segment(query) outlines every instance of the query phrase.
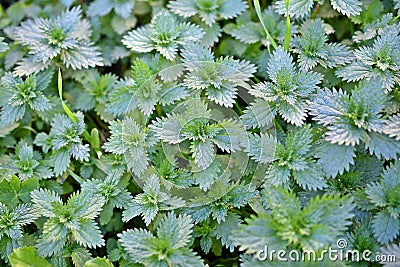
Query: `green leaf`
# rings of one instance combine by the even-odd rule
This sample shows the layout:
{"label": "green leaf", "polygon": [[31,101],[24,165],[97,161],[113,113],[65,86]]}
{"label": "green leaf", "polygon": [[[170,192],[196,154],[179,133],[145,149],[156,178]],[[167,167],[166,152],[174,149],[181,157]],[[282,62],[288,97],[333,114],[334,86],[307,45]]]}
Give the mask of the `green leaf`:
{"label": "green leaf", "polygon": [[322,19],[314,19],[312,20],[307,20],[301,25],[300,32],[301,35],[297,35],[293,40],[294,51],[299,54],[298,59],[300,67],[309,70],[317,66],[318,64],[325,68],[332,68],[349,63],[354,57],[348,47],[339,43],[328,43],[327,28]]}
{"label": "green leaf", "polygon": [[20,189],[20,183],[19,178],[13,175],[10,181],[7,181],[5,178],[0,184],[0,193],[1,191],[0,198],[0,202],[5,203],[10,203],[11,205],[16,202],[15,206],[19,201],[18,200],[18,195],[17,193]]}
{"label": "green leaf", "polygon": [[29,203],[31,199],[30,194],[32,191],[39,188],[39,183],[37,179],[33,178],[26,180],[21,183],[21,187],[18,195],[21,200],[26,203]]}
{"label": "green leaf", "polygon": [[247,8],[246,2],[239,0],[226,0],[219,2],[213,2],[214,5],[213,8],[209,8],[209,2],[205,1],[181,0],[176,0],[168,3],[168,8],[173,12],[181,16],[186,18],[191,17],[197,14],[201,17],[202,21],[206,23],[210,27],[215,24],[217,19],[221,17],[225,19],[230,19],[236,17],[241,13]]}
{"label": "green leaf", "polygon": [[302,210],[300,207],[300,201],[293,192],[289,192],[281,187],[270,187],[265,189],[265,194],[270,210],[268,213],[262,213],[246,219],[247,224],[242,224],[234,233],[232,238],[241,250],[245,250],[249,253],[258,251],[264,248],[265,244],[268,244],[268,249],[282,249],[289,245],[299,246],[302,249],[317,249],[322,247],[331,242],[336,242],[336,237],[346,230],[347,226],[351,225],[351,219],[354,215],[352,211],[354,207],[353,200],[350,198],[331,195],[329,196],[317,197],[313,199]]}
{"label": "green leaf", "polygon": [[[123,246],[130,256],[138,262],[148,266],[166,266],[170,264],[181,267],[186,266],[204,266],[202,260],[186,247],[190,240],[192,232],[193,225],[189,216],[181,215],[176,217],[174,213],[168,213],[160,222],[156,230],[156,236],[146,230],[140,229],[128,230],[118,234],[119,239]],[[168,250],[169,254],[165,254],[166,250]]]}
{"label": "green leaf", "polygon": [[382,133],[385,126],[385,120],[382,119],[382,114],[387,100],[387,96],[381,88],[382,82],[373,81],[362,84],[359,88],[353,89],[351,97],[341,90],[338,91],[334,88],[332,92],[328,89],[317,91],[317,96],[313,101],[310,107],[310,113],[316,117],[312,118],[320,123],[327,126],[326,140],[334,144],[354,146],[362,141],[365,141],[365,147],[369,149],[370,153],[375,155],[379,158],[382,156],[387,159],[391,157],[397,158],[396,154],[399,153],[399,144],[393,139]]}
{"label": "green leaf", "polygon": [[61,149],[53,154],[54,168],[55,175],[60,175],[64,173],[67,169],[70,164],[70,156],[67,150],[65,149]]}
{"label": "green leaf", "polygon": [[381,157],[388,160],[392,158],[397,159],[397,155],[400,154],[400,142],[394,139],[382,134],[378,134],[374,132],[369,132],[367,138],[365,138],[365,146],[369,151],[371,155],[373,154],[377,156],[380,160]]}
{"label": "green leaf", "polygon": [[91,255],[88,250],[81,248],[77,248],[72,252],[71,257],[73,262],[76,267],[83,267],[86,261],[88,261],[91,259]]}
{"label": "green leaf", "polygon": [[314,2],[310,0],[290,0],[288,8],[287,8],[286,1],[284,0],[278,0],[276,4],[276,8],[277,8],[279,13],[284,14],[286,14],[286,10],[288,10],[290,17],[299,18],[309,15],[314,4]]}
{"label": "green leaf", "polygon": [[318,168],[310,167],[304,170],[294,171],[292,172],[293,178],[303,189],[316,191],[317,189],[321,189],[327,187],[327,184],[324,179],[324,176],[320,174],[320,172]]}
{"label": "green leaf", "polygon": [[343,174],[344,172],[349,170],[350,166],[354,164],[355,148],[351,146],[340,145],[332,144],[327,142],[323,142],[318,148],[317,147],[318,151],[315,156],[320,159],[317,162],[322,168],[326,175],[330,177],[335,177],[339,174]]}
{"label": "green leaf", "polygon": [[361,1],[357,0],[331,0],[331,3],[334,9],[338,11],[344,15],[348,16],[352,16],[360,14],[362,5]]}
{"label": "green leaf", "polygon": [[195,162],[199,168],[203,169],[208,167],[213,161],[215,156],[215,152],[213,144],[211,140],[206,140],[204,141],[193,141],[191,147],[191,148]]}
{"label": "green leaf", "polygon": [[87,261],[83,267],[114,267],[114,266],[111,262],[111,261],[105,258],[101,258],[97,257],[91,260]]}
{"label": "green leaf", "polygon": [[269,106],[268,102],[260,98],[257,98],[256,100],[247,107],[246,108],[240,118],[241,118],[242,122],[246,127],[251,128],[262,128],[268,126],[273,120],[275,116],[275,114],[274,109]]}
{"label": "green leaf", "polygon": [[184,79],[184,85],[193,90],[200,91],[205,90],[208,98],[221,106],[232,107],[236,97],[239,86],[243,86],[243,82],[248,81],[256,70],[255,66],[247,60],[236,60],[231,57],[221,57],[215,60],[213,54],[209,49],[209,48],[200,43],[190,43],[192,44],[187,44],[182,52],[183,56],[183,65],[188,71]]}
{"label": "green leaf", "polygon": [[0,37],[0,53],[4,52],[8,50],[8,44],[4,42],[2,41],[4,41],[4,37]]}
{"label": "green leaf", "polygon": [[400,141],[400,114],[396,114],[389,118],[389,119],[386,124],[385,133],[391,137],[393,137],[398,141]]}
{"label": "green leaf", "polygon": [[160,210],[169,210],[173,209],[178,208],[184,205],[184,201],[177,197],[173,197],[169,194],[162,192],[160,188],[160,183],[159,178],[155,175],[151,175],[146,181],[143,189],[144,193],[136,195],[132,202],[127,205],[126,209],[123,213],[123,221],[128,221],[137,216],[142,215],[146,225],[149,225],[152,220],[153,220]]}
{"label": "green leaf", "polygon": [[40,188],[40,189],[32,191],[30,195],[34,204],[38,209],[43,216],[52,217],[56,217],[56,212],[57,212],[54,208],[62,204],[61,198],[54,192],[50,191],[49,190]]}
{"label": "green leaf", "polygon": [[15,28],[15,39],[20,43],[28,47],[30,51],[28,56],[19,61],[17,66],[14,71],[18,76],[28,75],[35,73],[47,68],[52,64],[57,65],[61,63],[68,68],[70,67],[74,70],[79,69],[98,66],[103,66],[103,61],[98,50],[90,40],[91,30],[88,21],[81,19],[82,16],[80,7],[75,7],[66,10],[56,17],[43,20],[39,18],[22,22],[21,25]]}
{"label": "green leaf", "polygon": [[395,218],[390,215],[387,211],[381,211],[374,216],[372,226],[373,224],[373,232],[379,243],[383,244],[387,244],[392,241],[399,235],[400,229],[400,222],[398,218]]}
{"label": "green leaf", "polygon": [[30,196],[31,191],[39,188],[39,183],[37,179],[33,178],[26,180],[21,183],[17,176],[13,175],[10,181],[4,180],[0,183],[0,202],[8,204],[11,208],[14,207],[21,201],[25,203],[29,203],[31,199]]}
{"label": "green leaf", "polygon": [[307,72],[301,71],[296,67],[290,54],[281,47],[278,47],[269,58],[267,71],[271,82],[258,83],[249,90],[249,93],[255,96],[263,99],[272,104],[270,104],[286,121],[299,126],[303,125],[306,118],[306,110],[308,98],[318,86],[322,79],[321,75],[312,71]]}
{"label": "green leaf", "polygon": [[193,172],[193,177],[198,185],[199,183],[199,188],[203,190],[208,190],[215,180],[217,180],[221,174],[222,170],[221,169],[222,166],[220,160],[216,157],[211,164],[207,167],[203,169],[198,170],[198,168],[193,168],[194,174]]}
{"label": "green leaf", "polygon": [[75,230],[72,230],[72,234],[77,243],[85,247],[92,248],[104,246],[105,244],[103,237],[98,226],[93,221],[85,220],[87,221],[82,221],[79,226],[79,229]]}
{"label": "green leaf", "polygon": [[188,23],[179,23],[176,17],[166,10],[162,10],[155,15],[152,19],[150,25],[146,25],[133,30],[123,37],[122,43],[127,47],[137,52],[142,53],[150,52],[155,50],[167,59],[171,61],[175,59],[178,50],[180,46],[192,41],[200,40],[205,35],[204,31],[196,25]]}
{"label": "green leaf", "polygon": [[36,253],[36,249],[33,247],[22,247],[24,248],[19,248],[15,249],[13,253],[9,256],[10,263],[12,267],[53,267],[42,257],[38,257]]}
{"label": "green leaf", "polygon": [[229,248],[231,252],[233,252],[235,246],[233,242],[230,238],[234,230],[238,229],[239,225],[242,221],[238,215],[233,213],[229,212],[226,217],[225,220],[216,225],[215,230],[216,237],[221,240],[222,245],[223,245],[227,248]]}

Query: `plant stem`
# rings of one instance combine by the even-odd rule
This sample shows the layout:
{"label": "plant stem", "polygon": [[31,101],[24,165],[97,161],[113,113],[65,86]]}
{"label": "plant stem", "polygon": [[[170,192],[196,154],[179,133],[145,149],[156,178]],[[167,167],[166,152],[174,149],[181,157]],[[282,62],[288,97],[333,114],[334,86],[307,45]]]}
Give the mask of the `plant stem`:
{"label": "plant stem", "polygon": [[[59,97],[60,99],[64,110],[68,116],[74,123],[78,123],[78,119],[75,115],[69,108],[64,101],[62,95],[63,91],[63,87],[61,70],[59,67],[58,76],[58,87]],[[91,136],[89,132],[85,129],[83,133],[83,136],[85,140],[89,142],[92,146],[93,147]]]}
{"label": "plant stem", "polygon": [[78,175],[73,172],[74,171],[68,170],[69,175],[70,175],[80,184],[82,184],[85,180]]}
{"label": "plant stem", "polygon": [[267,36],[267,38],[268,40],[275,49],[277,48],[277,44],[274,40],[272,36],[270,34],[265,25],[263,21],[259,0],[254,0],[254,5],[257,15],[264,30]]}
{"label": "plant stem", "polygon": [[248,4],[251,18],[255,17],[254,7],[253,4],[252,0],[248,0]]}
{"label": "plant stem", "polygon": [[400,18],[400,14],[398,15],[389,22],[389,24],[393,24],[396,20]]}
{"label": "plant stem", "polygon": [[238,111],[240,116],[241,114],[242,116],[243,112],[242,109],[238,103],[236,102],[235,101],[234,105]]}
{"label": "plant stem", "polygon": [[286,19],[286,26],[284,40],[284,49],[287,51],[289,51],[290,46],[291,32],[291,24],[290,17],[288,9],[289,8],[289,4],[290,0],[287,0],[285,1],[286,3],[287,14]]}
{"label": "plant stem", "polygon": [[320,3],[317,3],[316,7],[314,11],[311,16],[311,19],[315,19],[319,11],[320,7]]}
{"label": "plant stem", "polygon": [[162,110],[160,106],[160,105],[157,104],[156,107],[156,111],[157,115],[161,117],[162,115]]}
{"label": "plant stem", "polygon": [[284,131],[282,127],[279,123],[278,120],[275,119],[274,121],[275,127],[283,133],[284,133]]}

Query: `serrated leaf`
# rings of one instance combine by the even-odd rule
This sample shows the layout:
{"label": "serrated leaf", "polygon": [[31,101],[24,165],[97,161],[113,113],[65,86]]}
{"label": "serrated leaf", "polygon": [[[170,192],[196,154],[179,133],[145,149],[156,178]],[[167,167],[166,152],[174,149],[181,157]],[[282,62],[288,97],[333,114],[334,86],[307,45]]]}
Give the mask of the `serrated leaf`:
{"label": "serrated leaf", "polygon": [[[288,11],[290,16],[293,17],[297,18],[301,18],[310,14],[311,10],[313,6],[314,2],[309,0],[292,0],[289,2],[289,6]],[[285,14],[286,12],[286,5],[284,0],[279,0],[281,1],[277,1],[276,6],[277,11],[281,14]]]}
{"label": "serrated leaf", "polygon": [[[191,41],[200,40],[204,35],[204,31],[196,25],[188,23],[179,23],[174,15],[165,10],[162,10],[155,15],[151,21],[150,25],[146,25],[132,31],[125,35],[122,41],[123,44],[134,51],[143,53],[150,52],[154,50],[158,52],[170,61],[174,60],[177,54],[179,46]],[[159,38],[162,36],[169,36],[167,41]],[[160,45],[162,43],[165,45]]]}
{"label": "serrated leaf", "polygon": [[60,175],[64,173],[67,169],[70,163],[70,156],[67,150],[65,149],[61,149],[53,154],[54,165],[54,169],[55,175]]}
{"label": "serrated leaf", "polygon": [[88,250],[82,248],[78,248],[74,250],[71,255],[72,261],[76,267],[83,267],[86,261],[88,261],[91,259],[91,255]]}
{"label": "serrated leaf", "polygon": [[61,205],[62,203],[61,198],[55,193],[46,189],[38,189],[40,190],[35,190],[30,194],[33,203],[43,216],[49,217],[52,218],[57,216],[56,213],[55,208],[54,210],[55,205]]}
{"label": "serrated leaf", "polygon": [[239,217],[239,216],[233,213],[228,213],[224,221],[216,225],[215,232],[217,238],[221,240],[222,245],[223,245],[227,248],[229,248],[231,252],[233,251],[235,246],[233,242],[230,238],[234,230],[238,229],[239,225],[242,221]]}
{"label": "serrated leaf", "polygon": [[213,162],[215,155],[215,153],[214,146],[211,140],[207,140],[203,141],[197,141],[199,142],[193,141],[191,147],[191,148],[196,165],[200,168],[206,168]]}
{"label": "serrated leaf", "polygon": [[385,133],[391,137],[395,138],[398,141],[400,141],[400,114],[396,114],[389,118],[386,124]]}
{"label": "serrated leaf", "polygon": [[331,3],[334,9],[338,11],[344,15],[348,16],[352,16],[357,15],[361,12],[362,8],[361,9],[362,4],[361,1],[357,0],[331,0]]}
{"label": "serrated leaf", "polygon": [[349,170],[350,166],[354,164],[355,153],[355,148],[351,146],[340,145],[332,144],[327,142],[323,142],[319,147],[315,157],[320,158],[317,162],[322,168],[322,169],[328,177],[335,177],[339,174],[343,174],[343,172]]}
{"label": "serrated leaf", "polygon": [[74,230],[73,229],[72,234],[77,243],[84,246],[85,247],[92,248],[104,246],[105,244],[104,240],[99,228],[94,222],[88,220],[80,223],[79,228],[78,230]]}
{"label": "serrated leaf", "polygon": [[262,133],[259,135],[255,134],[249,136],[249,146],[246,151],[251,158],[257,162],[265,163],[269,163],[275,159],[275,152],[277,144],[277,142],[276,138],[271,135],[270,135]]}
{"label": "serrated leaf", "polygon": [[365,137],[364,142],[365,140],[365,146],[369,151],[371,155],[375,155],[380,159],[382,156],[384,159],[388,159],[392,158],[396,159],[398,158],[397,156],[400,152],[400,143],[393,138],[391,138],[385,135],[376,133],[375,132],[371,132]]}
{"label": "serrated leaf", "polygon": [[0,37],[0,53],[4,52],[8,50],[8,44],[4,42],[5,37],[4,39],[4,37]]}
{"label": "serrated leaf", "polygon": [[74,7],[63,12],[57,17],[49,19],[36,18],[35,20],[29,20],[22,23],[15,30],[15,40],[29,47],[31,55],[21,60],[14,72],[20,76],[38,72],[49,67],[54,59],[58,56],[66,67],[72,67],[73,70],[78,69],[104,65],[97,48],[90,41],[91,30],[89,22],[81,19],[81,11],[80,7]]}
{"label": "serrated leaf", "polygon": [[[173,213],[168,213],[161,221],[156,230],[156,236],[155,236],[146,230],[140,229],[129,230],[122,233],[118,234],[119,239],[123,246],[130,256],[134,258],[137,262],[143,263],[145,265],[166,266],[167,261],[175,266],[183,266],[186,264],[189,266],[204,266],[202,260],[191,251],[185,248],[190,239],[193,225],[190,218],[182,215],[177,218]],[[163,249],[168,249],[173,253],[169,253],[166,257],[161,258],[155,257],[160,253],[162,253]],[[140,239],[140,243],[136,241]],[[153,246],[159,244],[155,247]]]}
{"label": "serrated leaf", "polygon": [[381,211],[376,214],[373,219],[372,223],[374,235],[377,239],[380,244],[387,244],[397,237],[399,233],[400,229],[400,225],[399,220],[393,217],[386,211]]}
{"label": "serrated leaf", "polygon": [[274,109],[271,108],[267,101],[266,101],[262,99],[258,98],[246,108],[240,118],[241,118],[243,124],[247,126],[249,128],[262,128],[269,125],[273,120],[275,116],[275,114]]}
{"label": "serrated leaf", "polygon": [[315,168],[308,168],[304,170],[294,171],[293,172],[293,177],[296,181],[303,189],[308,190],[315,190],[313,191],[327,187],[327,184],[324,179],[324,176],[319,174],[321,173]]}

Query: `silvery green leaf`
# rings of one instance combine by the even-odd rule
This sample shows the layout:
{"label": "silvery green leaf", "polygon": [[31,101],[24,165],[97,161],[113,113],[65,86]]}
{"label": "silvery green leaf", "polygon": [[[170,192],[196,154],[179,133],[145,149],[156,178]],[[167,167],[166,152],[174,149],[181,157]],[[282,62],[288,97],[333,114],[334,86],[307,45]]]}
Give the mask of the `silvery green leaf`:
{"label": "silvery green leaf", "polygon": [[14,72],[20,76],[39,72],[52,64],[56,57],[60,57],[63,63],[67,68],[78,69],[104,65],[103,64],[100,53],[90,40],[91,31],[89,22],[82,19],[80,7],[74,7],[63,12],[56,17],[48,19],[37,18],[34,20],[29,20],[24,22],[19,26],[15,28],[15,37],[16,41],[28,47],[30,55],[21,60]]}
{"label": "silvery green leaf", "polygon": [[205,168],[209,166],[213,161],[215,156],[215,149],[213,144],[211,140],[205,140],[203,141],[193,141],[191,145],[191,149],[196,165],[200,168]]}
{"label": "silvery green leaf", "polygon": [[127,47],[136,52],[145,53],[155,50],[172,62],[174,60],[180,47],[188,42],[200,40],[205,35],[204,31],[199,26],[186,22],[178,22],[177,18],[172,14],[165,10],[162,10],[153,17],[150,24],[142,26],[130,32],[123,38],[122,43]]}
{"label": "silvery green leaf", "polygon": [[271,108],[267,101],[264,100],[260,98],[258,98],[246,108],[240,118],[242,122],[246,127],[251,128],[262,128],[269,125],[273,120],[275,116],[275,112],[273,108]]}
{"label": "silvery green leaf", "polygon": [[351,146],[332,144],[328,142],[324,142],[319,146],[315,157],[320,158],[317,162],[322,168],[326,175],[334,178],[339,174],[343,174],[344,172],[349,170],[350,166],[354,164],[355,148]]}
{"label": "silvery green leaf", "polygon": [[0,37],[0,53],[4,52],[8,50],[8,44],[4,42],[4,37]]}
{"label": "silvery green leaf", "polygon": [[355,0],[331,0],[331,3],[334,9],[347,16],[354,16],[359,14],[362,10],[361,5],[362,7],[362,5],[361,1]]}
{"label": "silvery green leaf", "polygon": [[393,217],[386,211],[380,211],[374,216],[372,224],[373,224],[373,229],[374,235],[377,239],[380,244],[387,244],[395,239],[398,235],[400,231],[400,225],[398,217],[397,219]]}

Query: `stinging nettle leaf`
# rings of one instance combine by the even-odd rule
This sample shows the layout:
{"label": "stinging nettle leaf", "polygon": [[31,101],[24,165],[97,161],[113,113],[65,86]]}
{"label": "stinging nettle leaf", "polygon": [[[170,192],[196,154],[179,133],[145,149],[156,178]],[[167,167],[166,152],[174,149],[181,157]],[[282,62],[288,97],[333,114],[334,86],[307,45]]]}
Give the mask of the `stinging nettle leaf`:
{"label": "stinging nettle leaf", "polygon": [[[136,52],[145,53],[155,50],[167,59],[173,61],[177,55],[178,47],[188,42],[200,40],[204,35],[204,31],[199,26],[188,23],[179,23],[176,17],[172,14],[165,10],[163,10],[156,14],[149,25],[142,26],[130,32],[123,38],[122,43],[127,47]],[[168,38],[164,40],[165,36]]]}
{"label": "stinging nettle leaf", "polygon": [[15,40],[31,49],[29,55],[19,62],[17,67],[14,72],[17,76],[29,75],[40,71],[49,67],[56,58],[60,58],[63,63],[67,68],[71,67],[73,70],[103,65],[101,54],[89,39],[91,34],[90,25],[87,20],[82,20],[81,10],[80,7],[75,7],[65,11],[55,18],[47,19],[38,18],[34,20],[29,20],[24,22],[19,26],[15,28]]}

